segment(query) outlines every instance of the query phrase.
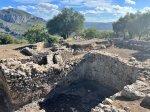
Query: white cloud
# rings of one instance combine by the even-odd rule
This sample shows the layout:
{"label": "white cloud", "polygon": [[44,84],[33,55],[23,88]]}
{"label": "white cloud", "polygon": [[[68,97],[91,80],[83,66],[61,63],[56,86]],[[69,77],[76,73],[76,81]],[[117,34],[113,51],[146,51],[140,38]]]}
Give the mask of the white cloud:
{"label": "white cloud", "polygon": [[139,11],[142,13],[145,13],[150,12],[150,7],[145,7]]}
{"label": "white cloud", "polygon": [[15,7],[9,6],[5,7],[0,8],[2,9],[6,9],[13,8]]}
{"label": "white cloud", "polygon": [[27,9],[28,7],[23,5],[21,6],[17,6],[17,9],[25,11],[27,11]]}
{"label": "white cloud", "polygon": [[[26,11],[29,12],[29,11],[33,14],[39,17],[41,17],[47,20],[52,18],[54,16],[58,14],[59,13],[61,12],[58,10],[58,6],[54,4],[46,3],[39,3],[41,4],[33,5],[27,5],[26,7]],[[19,6],[17,7],[23,8],[25,7]]]}
{"label": "white cloud", "polygon": [[126,3],[134,5],[137,3],[133,0],[125,0]]}
{"label": "white cloud", "polygon": [[40,6],[43,7],[53,9],[58,9],[58,6],[53,4],[47,3],[41,3]]}
{"label": "white cloud", "polygon": [[112,14],[110,13],[115,14],[122,16],[123,16],[128,13],[136,13],[137,11],[137,10],[131,7],[122,7],[118,5],[111,5],[113,6],[103,7],[97,7],[93,10],[80,11],[81,13],[85,15],[88,14],[98,14],[105,13],[109,13]]}
{"label": "white cloud", "polygon": [[61,3],[63,6],[72,6],[70,7],[79,6],[92,7],[104,6],[108,6],[111,5],[112,1],[113,0],[62,0]]}
{"label": "white cloud", "polygon": [[96,11],[101,12],[111,13],[112,11],[112,7],[96,7]]}
{"label": "white cloud", "polygon": [[125,15],[127,13],[136,13],[137,11],[137,10],[131,7],[122,7],[118,5],[113,5],[112,7],[114,11],[114,13],[117,13]]}
{"label": "white cloud", "polygon": [[24,3],[28,3],[39,4],[40,3],[51,2],[51,0],[14,0],[17,2]]}

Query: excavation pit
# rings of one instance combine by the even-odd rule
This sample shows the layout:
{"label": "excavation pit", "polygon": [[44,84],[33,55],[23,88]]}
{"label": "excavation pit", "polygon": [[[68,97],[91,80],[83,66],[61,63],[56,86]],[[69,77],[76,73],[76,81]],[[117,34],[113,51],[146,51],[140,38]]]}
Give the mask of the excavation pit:
{"label": "excavation pit", "polygon": [[72,83],[68,86],[66,87],[61,91],[57,93],[51,98],[40,104],[41,106],[41,108],[45,109],[46,112],[74,112],[72,111],[81,112],[90,112],[90,110],[101,102],[106,98],[109,97],[117,92],[117,90],[111,88],[103,85],[98,82],[99,81],[87,80],[80,80]]}

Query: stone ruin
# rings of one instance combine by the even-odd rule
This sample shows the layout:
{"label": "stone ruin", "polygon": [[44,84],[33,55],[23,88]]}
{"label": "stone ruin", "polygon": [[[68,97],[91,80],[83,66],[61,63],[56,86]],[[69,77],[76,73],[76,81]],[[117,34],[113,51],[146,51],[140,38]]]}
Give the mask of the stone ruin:
{"label": "stone ruin", "polygon": [[[148,112],[150,108],[150,70],[149,65],[145,65],[135,60],[123,59],[117,55],[115,55],[101,51],[99,50],[109,47],[113,45],[112,42],[106,41],[96,41],[95,44],[92,40],[92,45],[88,43],[83,45],[75,44],[67,45],[68,48],[52,47],[50,51],[43,52],[37,53],[39,55],[35,55],[35,53],[30,52],[32,56],[26,58],[10,59],[4,59],[0,61],[0,97],[3,99],[0,99],[0,108],[2,112],[11,112],[15,110],[18,112],[128,112],[132,112],[131,108],[127,107],[120,107],[114,104],[119,100],[126,99],[126,102],[131,101],[137,101],[145,112]],[[31,110],[37,106],[38,110]],[[114,43],[116,47],[119,44]],[[44,100],[38,100],[44,97]]]}

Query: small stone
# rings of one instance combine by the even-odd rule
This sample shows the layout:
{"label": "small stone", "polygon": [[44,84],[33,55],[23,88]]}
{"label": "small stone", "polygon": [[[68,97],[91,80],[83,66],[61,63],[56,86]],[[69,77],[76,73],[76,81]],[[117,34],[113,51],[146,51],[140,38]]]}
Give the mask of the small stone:
{"label": "small stone", "polygon": [[129,61],[131,62],[135,62],[136,60],[136,58],[134,57],[129,57]]}
{"label": "small stone", "polygon": [[104,108],[104,104],[100,103],[99,102],[98,107],[103,108]]}
{"label": "small stone", "polygon": [[64,68],[67,69],[70,67],[70,66],[66,64]]}
{"label": "small stone", "polygon": [[118,112],[127,112],[125,110],[119,109],[118,108]]}
{"label": "small stone", "polygon": [[129,107],[124,107],[124,110],[128,112],[130,109]]}
{"label": "small stone", "polygon": [[138,91],[134,90],[135,89],[131,87],[133,86],[129,86],[129,84],[127,87],[126,85],[122,91],[121,95],[127,98],[130,98],[132,100],[137,100],[142,98],[146,95]]}
{"label": "small stone", "polygon": [[111,111],[114,112],[118,112],[118,109],[117,111],[116,107],[113,106]]}
{"label": "small stone", "polygon": [[148,107],[150,110],[150,94],[149,94],[147,95],[146,95],[141,104],[144,106]]}
{"label": "small stone", "polygon": [[107,98],[101,103],[111,105],[113,102],[111,99]]}

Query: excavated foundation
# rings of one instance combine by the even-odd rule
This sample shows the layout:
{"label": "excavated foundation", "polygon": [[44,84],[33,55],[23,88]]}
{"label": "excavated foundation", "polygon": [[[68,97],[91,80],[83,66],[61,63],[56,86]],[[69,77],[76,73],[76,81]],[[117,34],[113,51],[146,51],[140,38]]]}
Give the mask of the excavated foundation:
{"label": "excavated foundation", "polygon": [[118,91],[111,88],[103,85],[101,85],[98,81],[88,80],[80,80],[72,83],[66,87],[61,91],[56,93],[55,94],[54,96],[43,103],[40,104],[42,108],[44,108],[46,112],[81,112],[88,112],[99,103],[103,101],[106,97],[109,97]]}
{"label": "excavated foundation", "polygon": [[86,55],[85,55],[83,59],[72,71],[68,73],[66,77],[63,78],[53,90],[49,93],[47,97],[44,101],[39,103],[41,108],[45,110],[47,112],[90,112],[92,108],[101,103],[104,99],[113,95],[119,91],[122,90],[125,85],[131,84],[136,81],[137,76],[138,72],[137,68],[128,64],[127,64],[122,60],[117,57],[109,56],[109,54],[95,53],[90,53]]}
{"label": "excavated foundation", "polygon": [[[15,110],[17,110],[25,105],[30,103],[41,98],[45,97],[44,101],[39,103],[40,108],[45,110],[47,112],[90,112],[92,108],[93,108],[103,101],[104,99],[109,97],[122,90],[126,85],[130,85],[134,83],[142,72],[146,69],[136,64],[123,59],[115,55],[103,52],[95,51],[91,51],[81,58],[64,62],[62,65],[56,64],[51,65],[45,64],[45,58],[43,63],[43,59],[41,64],[33,62],[39,62],[32,59],[12,60],[5,60],[0,63],[2,64],[1,71],[2,71],[1,76],[5,76],[5,82],[8,89],[9,90],[5,89],[5,92],[9,93],[11,97],[11,102]],[[5,97],[7,98],[1,90],[0,108],[7,112],[9,112]],[[16,111],[19,112],[26,112],[29,110],[25,111]]]}

